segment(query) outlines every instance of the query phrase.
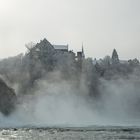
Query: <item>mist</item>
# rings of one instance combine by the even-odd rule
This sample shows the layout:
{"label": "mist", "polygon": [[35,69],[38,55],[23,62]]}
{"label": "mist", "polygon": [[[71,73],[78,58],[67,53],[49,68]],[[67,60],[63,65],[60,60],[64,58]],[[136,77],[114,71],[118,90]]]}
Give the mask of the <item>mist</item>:
{"label": "mist", "polygon": [[41,79],[36,83],[34,95],[27,95],[23,100],[22,98],[22,103],[18,105],[17,109],[12,115],[7,118],[2,118],[6,121],[3,121],[2,119],[4,127],[6,125],[10,125],[12,126],[16,124],[18,126],[70,126],[74,126],[89,125],[95,123],[95,117],[97,117],[97,114],[95,110],[93,113],[93,106],[90,105],[90,99],[86,100],[86,90],[84,86],[85,85],[81,85],[79,89],[75,87],[74,82],[75,81],[66,81],[61,79],[60,77],[60,73],[58,72],[54,72],[50,74],[49,78],[49,80],[47,76],[47,81],[45,78]]}
{"label": "mist", "polygon": [[36,84],[35,91],[34,95],[28,95],[23,99],[21,104],[17,105],[16,111],[8,117],[0,116],[1,127],[34,127],[32,126],[41,127],[81,127],[99,125],[120,125],[118,126],[134,125],[139,126],[139,119],[140,113],[139,104],[140,96],[139,94],[140,90],[139,83],[139,79],[131,75],[128,79],[121,79],[108,81],[101,79],[100,88],[100,99],[95,100],[91,99],[87,96],[87,87],[81,83],[80,89],[75,87],[72,81],[65,81],[60,78],[57,71],[57,78],[55,72],[55,77],[49,77],[52,79],[43,79],[39,80]]}

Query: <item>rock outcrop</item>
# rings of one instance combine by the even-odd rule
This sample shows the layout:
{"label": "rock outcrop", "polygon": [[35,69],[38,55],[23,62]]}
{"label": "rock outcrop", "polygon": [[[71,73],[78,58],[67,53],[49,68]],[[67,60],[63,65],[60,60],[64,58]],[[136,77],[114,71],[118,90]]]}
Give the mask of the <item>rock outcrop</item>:
{"label": "rock outcrop", "polygon": [[11,112],[14,111],[17,100],[16,95],[13,89],[8,86],[1,78],[0,80],[0,111],[3,115],[7,116],[11,114],[9,113],[13,113]]}

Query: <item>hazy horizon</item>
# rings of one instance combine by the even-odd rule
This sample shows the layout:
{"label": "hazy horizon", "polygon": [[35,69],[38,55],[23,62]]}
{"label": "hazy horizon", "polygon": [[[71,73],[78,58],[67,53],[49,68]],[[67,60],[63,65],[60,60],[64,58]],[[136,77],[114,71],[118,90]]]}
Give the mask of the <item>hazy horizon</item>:
{"label": "hazy horizon", "polygon": [[69,49],[72,50],[77,51],[81,50],[82,43],[83,41],[86,57],[98,58],[96,59],[102,58],[107,55],[111,55],[113,49],[116,48],[121,59],[131,59],[136,58],[140,59],[140,38],[139,40],[140,32],[140,15],[139,17],[140,9],[140,1],[138,0],[98,0],[76,0],[78,1],[70,0],[23,0],[25,1],[19,0],[0,0],[0,40],[0,58],[5,58],[11,56],[17,55],[20,53],[25,52],[26,49],[25,44],[32,42],[36,43],[45,38],[53,44],[69,44]]}

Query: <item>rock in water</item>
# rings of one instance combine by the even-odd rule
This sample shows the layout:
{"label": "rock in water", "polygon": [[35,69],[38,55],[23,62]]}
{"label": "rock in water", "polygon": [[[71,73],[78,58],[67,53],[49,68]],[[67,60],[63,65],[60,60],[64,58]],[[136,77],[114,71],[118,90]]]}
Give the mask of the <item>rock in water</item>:
{"label": "rock in water", "polygon": [[1,78],[0,81],[0,112],[4,114],[3,115],[7,116],[11,114],[9,113],[13,113],[11,112],[14,111],[16,102],[17,100],[16,95],[13,89],[9,87],[8,86]]}

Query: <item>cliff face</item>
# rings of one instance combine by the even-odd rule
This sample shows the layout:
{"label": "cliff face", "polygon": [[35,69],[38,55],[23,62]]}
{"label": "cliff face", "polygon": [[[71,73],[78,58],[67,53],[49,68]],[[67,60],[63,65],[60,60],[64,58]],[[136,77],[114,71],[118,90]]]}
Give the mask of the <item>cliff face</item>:
{"label": "cliff face", "polygon": [[16,95],[13,89],[7,86],[7,85],[1,78],[0,80],[0,111],[3,115],[7,116],[11,114],[9,113],[13,113],[11,112],[14,111],[16,103],[17,100]]}

